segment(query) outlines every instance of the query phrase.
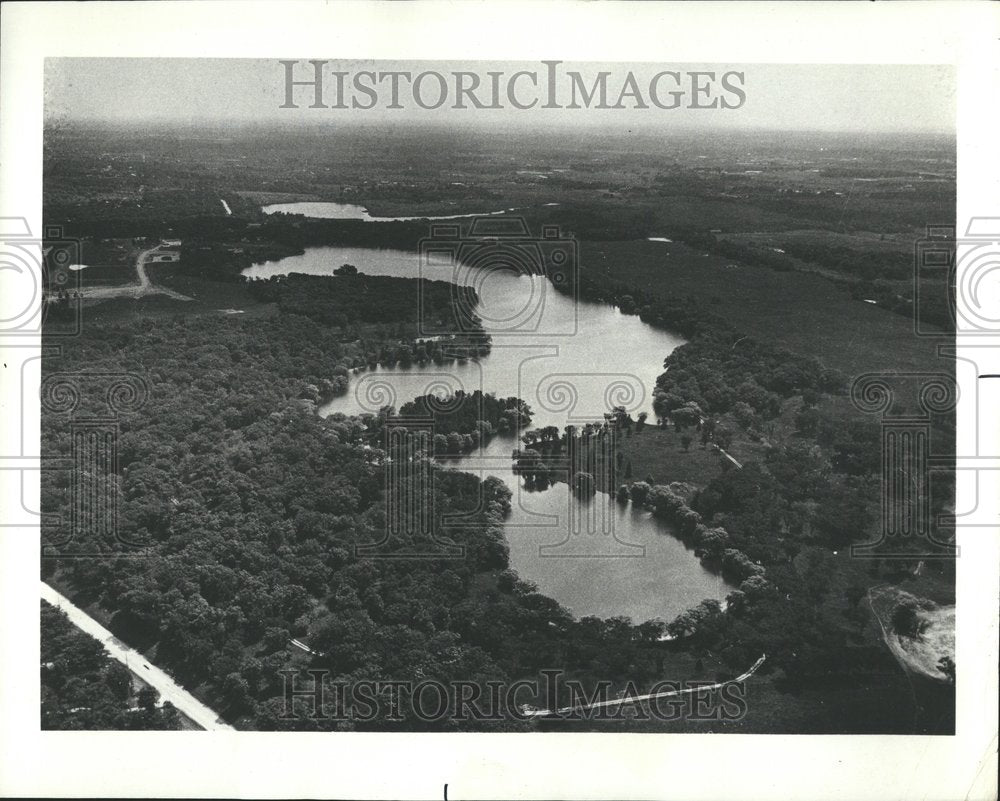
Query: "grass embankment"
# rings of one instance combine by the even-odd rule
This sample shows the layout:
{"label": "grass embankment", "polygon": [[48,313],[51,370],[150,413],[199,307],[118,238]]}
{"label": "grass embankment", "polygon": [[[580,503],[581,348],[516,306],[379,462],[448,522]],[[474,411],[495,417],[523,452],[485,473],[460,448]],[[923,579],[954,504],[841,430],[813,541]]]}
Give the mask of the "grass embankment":
{"label": "grass embankment", "polygon": [[87,265],[86,269],[77,272],[68,288],[72,289],[74,282],[78,280],[82,286],[104,286],[122,284],[137,283],[136,260],[140,252],[149,245],[126,238],[86,240],[79,243],[79,259],[81,264]]}

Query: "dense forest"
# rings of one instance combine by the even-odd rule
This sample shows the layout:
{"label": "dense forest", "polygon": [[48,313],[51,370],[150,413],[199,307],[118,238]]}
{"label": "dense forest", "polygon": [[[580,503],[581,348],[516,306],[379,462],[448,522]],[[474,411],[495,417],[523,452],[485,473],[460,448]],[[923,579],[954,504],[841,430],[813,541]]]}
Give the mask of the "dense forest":
{"label": "dense forest", "polygon": [[377,323],[410,322],[423,331],[436,334],[453,333],[482,334],[481,323],[474,311],[479,301],[474,289],[445,282],[359,274],[355,273],[335,277],[294,274],[250,281],[251,295],[264,302],[276,302],[282,312],[300,314],[325,325],[342,328],[359,323]]}
{"label": "dense forest", "polygon": [[[611,303],[655,326],[685,334],[690,339],[666,358],[654,392],[654,409],[661,425],[672,425],[688,442],[700,440],[702,447],[727,447],[736,430],[760,442],[790,401],[797,403],[792,436],[766,448],[763,458],[735,467],[723,460],[721,474],[702,489],[684,484],[665,486],[634,480],[629,465],[618,458],[604,470],[610,481],[626,480],[615,491],[619,501],[645,508],[670,524],[708,565],[740,584],[724,605],[705,601],[666,626],[694,653],[717,653],[734,666],[763,651],[782,672],[787,687],[815,687],[831,681],[841,686],[885,670],[883,655],[867,629],[866,589],[879,582],[904,583],[918,573],[930,576],[945,602],[953,602],[954,563],[948,559],[922,563],[923,541],[915,538],[893,544],[913,551],[913,558],[836,559],[838,550],[873,540],[880,528],[881,424],[846,404],[846,377],[814,360],[745,337],[698,299],[657,294],[583,270],[578,286],[582,297]],[[588,430],[539,430],[525,435],[526,449],[515,454],[515,469],[531,481],[572,480],[546,463],[563,458],[583,438],[585,455],[608,433],[609,420]],[[932,710],[917,724],[929,731],[949,731],[954,724],[949,701],[953,688],[927,687]],[[934,515],[946,514],[953,500],[954,478],[941,476],[929,491]],[[954,440],[954,410],[945,410],[931,418],[935,448]],[[626,436],[641,437],[643,425],[621,429]],[[936,528],[933,536],[945,543],[952,534]],[[906,414],[906,406],[897,400],[893,414]]]}
{"label": "dense forest", "polygon": [[524,401],[516,397],[498,398],[489,393],[484,394],[479,390],[469,393],[460,390],[446,396],[428,395],[420,396],[402,405],[399,410],[399,417],[433,421],[433,453],[438,455],[468,453],[487,443],[496,434],[520,431],[531,422],[531,410]]}
{"label": "dense forest", "polygon": [[[326,670],[323,682],[427,678],[509,682],[557,667],[590,688],[600,681],[650,683],[663,677],[666,658],[677,677],[726,678],[768,653],[763,675],[796,701],[817,694],[824,709],[809,719],[752,709],[747,731],[947,731],[950,721],[902,721],[910,700],[890,695],[908,682],[879,640],[863,595],[872,584],[915,582],[945,603],[953,602],[954,562],[911,559],[843,559],[844,549],[868,538],[879,522],[880,426],[849,407],[845,377],[817,362],[757,342],[734,328],[713,303],[602,277],[584,263],[578,280],[554,288],[607,304],[689,339],[667,359],[654,391],[657,421],[706,449],[727,447],[735,435],[764,445],[738,469],[726,463],[702,486],[641,480],[615,451],[604,463],[611,430],[639,449],[656,424],[616,418],[578,429],[527,431],[515,465],[534,486],[564,479],[579,493],[615,492],[619,501],[663,519],[706,563],[740,584],[724,604],[706,600],[672,621],[577,619],[510,570],[502,527],[511,499],[505,485],[435,466],[434,454],[469,452],[494,431],[528,425],[528,410],[516,399],[481,396],[451,414],[424,397],[399,412],[434,416],[437,437],[413,435],[390,414],[321,417],[315,413],[324,398],[347,391],[352,373],[376,365],[439,363],[489,352],[474,316],[472,292],[430,283],[424,319],[417,321],[414,284],[338,270],[337,278],[298,275],[251,283],[247,289],[278,312],[253,318],[192,314],[89,323],[44,360],[42,442],[46,457],[73,457],[75,422],[106,417],[125,382],[138,402],[117,410],[116,455],[108,490],[117,501],[117,523],[99,534],[70,529],[76,487],[59,471],[42,471],[42,505],[51,527],[44,531],[43,576],[80,602],[101,606],[112,627],[239,727],[272,729],[415,728],[428,725],[411,719],[358,722],[282,716],[283,670]],[[753,148],[798,162],[791,171],[766,169],[752,178],[731,172],[733,143],[695,138],[664,164],[661,137],[625,150],[588,132],[575,143],[516,138],[500,156],[495,142],[385,139],[341,132],[349,141],[296,140],[272,131],[229,143],[104,133],[47,137],[45,217],[100,255],[108,238],[132,239],[136,250],[158,236],[185,240],[178,274],[230,286],[248,265],[322,245],[415,249],[428,232],[427,221],[318,220],[259,212],[273,193],[375,205],[438,203],[433,214],[451,214],[456,198],[476,210],[514,207],[581,240],[636,240],[667,234],[700,250],[783,273],[804,260],[845,277],[853,295],[905,314],[930,301],[929,321],[948,322],[944,292],[907,295],[903,257],[869,255],[867,242],[794,241],[783,234],[808,229],[914,234],[912,220],[946,219],[955,205],[950,179],[855,194],[848,210],[840,193],[855,177],[842,166],[821,191],[800,193],[795,183],[811,184],[816,142],[758,141]],[[91,645],[70,672],[61,672],[71,637],[51,610],[43,614],[50,725],[66,729],[81,719],[71,674],[104,687],[121,684]],[[411,481],[423,507],[398,515],[386,481]],[[515,718],[483,725],[451,716],[434,727],[521,730],[529,725]],[[719,231],[772,231],[780,250],[730,239]],[[862,709],[843,710],[829,698],[840,687],[864,687]],[[887,175],[890,156],[861,152],[860,175]],[[920,155],[902,180],[953,151],[948,144]],[[936,483],[932,512],[947,512],[954,481]],[[935,440],[953,442],[953,415],[933,419]],[[511,168],[530,154],[540,170],[537,180]],[[426,337],[425,322],[461,337]],[[106,719],[124,703],[111,688]],[[59,303],[49,318],[70,317],[69,303]],[[854,154],[855,142],[838,142],[836,155]],[[430,559],[382,559],[417,551]],[[769,439],[776,425],[793,431]]]}
{"label": "dense forest", "polygon": [[[290,638],[304,639],[317,654],[305,663],[328,671],[329,682],[387,677],[510,681],[555,666],[590,685],[599,680],[650,682],[658,677],[657,626],[635,627],[623,620],[577,619],[509,571],[502,525],[510,494],[500,481],[436,469],[432,479],[433,526],[428,530],[387,527],[384,498],[385,454],[359,418],[320,418],[310,397],[316,385],[358,359],[358,343],[342,343],[339,332],[296,314],[251,321],[230,317],[190,317],[126,326],[111,324],[90,326],[66,353],[46,360],[44,453],[69,457],[73,416],[106,415],[107,377],[142,376],[147,397],[141,408],[121,413],[115,488],[120,500],[117,529],[106,539],[71,538],[58,527],[44,533],[49,547],[42,574],[82,602],[98,603],[112,615],[110,626],[238,725],[266,728],[337,728],[347,724],[336,720],[282,719],[282,670],[302,667],[304,656],[289,647]],[[42,478],[45,510],[68,519],[73,488],[57,473]],[[60,389],[62,375],[84,363],[96,383],[77,380],[73,409]],[[379,555],[413,547],[436,548],[446,556],[429,559],[381,559]],[[373,720],[366,727],[415,727],[420,722]],[[461,547],[464,558],[448,558],[452,544]],[[371,556],[358,556],[357,546],[375,546]],[[101,558],[72,559],[73,553],[104,554]],[[411,470],[427,469],[419,452]],[[525,726],[516,719],[492,726]]]}
{"label": "dense forest", "polygon": [[670,415],[689,403],[700,413],[719,414],[729,411],[738,403],[747,404],[759,418],[768,419],[778,416],[783,398],[799,396],[814,404],[821,393],[844,393],[846,380],[835,371],[825,369],[817,360],[800,357],[760,343],[750,338],[736,337],[724,330],[701,336],[672,352],[665,362],[666,371],[658,377],[654,397],[654,408],[658,414]]}
{"label": "dense forest", "polygon": [[125,666],[110,657],[99,642],[75,627],[63,612],[43,602],[41,606],[41,725],[43,730],[174,730],[181,727],[177,710],[167,701],[158,706],[158,693],[150,687],[135,688],[136,680]]}
{"label": "dense forest", "polygon": [[[714,414],[743,412],[748,420],[769,418],[784,397],[802,395],[800,443],[770,450],[766,462],[724,472],[702,491],[632,482],[618,495],[669,521],[706,562],[741,583],[725,607],[703,603],[674,621],[578,620],[509,571],[503,528],[510,493],[502,483],[431,467],[430,456],[441,448],[463,450],[472,433],[528,424],[529,412],[519,400],[472,396],[455,405],[418,398],[400,412],[434,416],[444,441],[418,441],[405,458],[405,478],[428,490],[431,527],[390,525],[385,498],[386,465],[402,461],[385,446],[386,416],[320,418],[314,411],[323,394],[346,389],[349,371],[386,346],[387,325],[367,325],[365,338],[346,338],[343,317],[302,315],[308,294],[365,277],[316,278],[296,287],[298,277],[272,284],[280,313],[273,318],[180,317],[168,322],[90,326],[68,353],[47,359],[45,389],[57,400],[60,375],[83,363],[97,375],[141,375],[149,396],[144,407],[121,415],[115,490],[122,501],[114,541],[67,543],[58,529],[48,535],[63,557],[80,548],[107,554],[103,559],[48,558],[42,563],[47,578],[111,611],[113,627],[239,725],[264,728],[423,727],[426,722],[373,720],[367,722],[282,718],[282,670],[302,666],[304,657],[287,648],[291,638],[307,641],[313,652],[305,664],[327,670],[326,683],[383,677],[514,681],[555,665],[591,687],[600,680],[653,682],[662,663],[661,634],[683,635],[677,646],[694,654],[717,653],[734,676],[763,652],[794,687],[887,672],[886,654],[866,632],[860,597],[872,576],[904,576],[911,566],[898,560],[845,574],[826,549],[850,543],[872,527],[875,440],[807,414],[824,395],[843,391],[841,379],[812,360],[796,359],[711,325],[710,315],[688,326],[695,339],[672,354],[657,384],[657,413],[715,442]],[[576,492],[613,491],[621,464],[602,475],[594,458],[608,425],[640,438],[644,426],[614,415],[593,430],[534,432],[527,442],[549,459],[574,449],[586,458],[568,479]],[[70,455],[72,414],[50,405],[42,435],[47,455]],[[54,473],[42,478],[46,511],[67,516],[73,492]],[[108,394],[80,392],[74,414],[97,416]],[[441,557],[417,560],[377,558],[415,550]],[[287,284],[301,302],[281,304]],[[534,463],[521,471],[537,480],[543,471]],[[528,725],[511,718],[488,728]],[[662,315],[685,304],[667,299]],[[451,719],[440,727],[469,726]],[[127,558],[137,546],[145,558]]]}

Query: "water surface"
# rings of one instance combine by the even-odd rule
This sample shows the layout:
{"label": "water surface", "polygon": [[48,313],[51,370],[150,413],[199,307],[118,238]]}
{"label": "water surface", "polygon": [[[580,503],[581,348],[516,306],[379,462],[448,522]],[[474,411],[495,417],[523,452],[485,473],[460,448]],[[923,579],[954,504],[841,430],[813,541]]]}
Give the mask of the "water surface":
{"label": "water surface", "polygon": [[[431,278],[476,287],[481,299],[477,312],[494,340],[491,354],[475,362],[371,369],[354,375],[349,392],[322,407],[320,414],[377,412],[384,405],[399,407],[416,396],[464,389],[524,398],[533,411],[532,427],[578,425],[599,420],[613,406],[623,405],[635,416],[643,410],[652,415],[652,391],[665,359],[683,340],[609,306],[581,301],[555,291],[546,278],[506,269],[478,269],[442,262],[428,263],[413,252],[317,246],[300,255],[254,266],[244,273],[251,277],[267,277],[295,272],[330,276],[338,266],[349,262],[365,274]],[[638,622],[653,618],[669,619],[706,598],[723,599],[732,588],[704,567],[669,528],[643,511],[620,505],[604,493],[580,501],[560,482],[543,491],[531,490],[511,469],[511,451],[520,444],[514,436],[497,436],[476,453],[441,461],[482,476],[495,475],[512,488],[512,515],[505,526],[513,569],[579,616],[627,616]]]}
{"label": "water surface", "polygon": [[394,216],[388,217],[372,216],[365,207],[360,205],[320,201],[309,201],[267,205],[262,208],[263,213],[270,214],[280,213],[301,215],[315,219],[362,220],[372,222],[409,221],[426,219],[431,220],[445,220],[479,216],[490,216],[504,213],[515,209],[495,211],[484,214],[459,214],[440,216]]}

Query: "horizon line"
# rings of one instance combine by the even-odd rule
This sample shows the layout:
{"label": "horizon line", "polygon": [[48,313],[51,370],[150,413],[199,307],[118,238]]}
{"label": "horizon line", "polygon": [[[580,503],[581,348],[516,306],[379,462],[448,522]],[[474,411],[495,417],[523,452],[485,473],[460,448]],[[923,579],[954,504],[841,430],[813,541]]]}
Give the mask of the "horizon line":
{"label": "horizon line", "polygon": [[636,124],[635,119],[619,124],[602,120],[582,125],[562,119],[538,126],[538,119],[522,124],[506,124],[495,121],[475,123],[470,117],[463,120],[419,117],[366,119],[303,118],[293,119],[270,118],[218,117],[195,119],[180,117],[103,118],[87,116],[58,115],[43,115],[43,127],[65,124],[83,126],[135,129],[142,126],[159,125],[175,128],[186,128],[232,126],[244,129],[285,128],[318,129],[336,125],[340,128],[380,128],[401,131],[407,127],[448,129],[457,132],[486,127],[506,131],[522,129],[530,125],[529,134],[542,134],[569,129],[582,133],[628,129],[628,134],[653,134],[668,135],[671,131],[684,132],[712,131],[734,134],[778,133],[871,136],[912,135],[957,138],[957,130],[934,128],[856,128],[774,127],[751,125],[735,127],[722,123],[710,124],[679,120],[667,128],[655,128],[650,124]]}

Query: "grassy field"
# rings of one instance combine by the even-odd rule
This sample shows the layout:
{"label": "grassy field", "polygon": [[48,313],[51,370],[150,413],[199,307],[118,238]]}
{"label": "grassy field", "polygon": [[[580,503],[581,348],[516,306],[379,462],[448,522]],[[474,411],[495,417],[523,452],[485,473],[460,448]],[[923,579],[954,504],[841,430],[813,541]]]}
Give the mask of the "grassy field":
{"label": "grassy field", "polygon": [[274,304],[264,304],[254,298],[245,284],[237,281],[217,281],[185,274],[179,271],[179,265],[164,265],[158,267],[153,276],[154,282],[188,296],[194,299],[192,309],[203,307],[220,310],[232,309],[241,310],[248,314],[258,313],[264,308],[270,308]]}
{"label": "grassy field", "polygon": [[719,256],[704,255],[680,243],[626,241],[622,242],[581,242],[580,257],[584,273],[601,274],[660,293],[696,297],[710,302],[716,312],[750,335],[794,351],[819,358],[827,366],[839,369],[851,377],[865,372],[946,370],[949,362],[936,356],[937,341],[916,337],[911,319],[851,299],[846,290],[818,275],[796,272],[780,272],[738,264]]}
{"label": "grassy field", "polygon": [[[623,451],[632,464],[632,481],[643,481],[650,475],[656,484],[667,484],[680,481],[703,487],[721,473],[727,460],[711,447],[705,448],[700,444],[698,432],[691,430],[685,432],[693,437],[690,447],[685,450],[679,433],[672,428],[660,428],[654,425],[644,427],[643,432],[619,439]],[[761,459],[766,446],[761,443],[754,443],[743,437],[735,437],[729,451],[741,463]]]}
{"label": "grassy field", "polygon": [[79,272],[73,278],[83,286],[124,284],[137,282],[135,265],[137,257],[143,246],[130,239],[111,239],[85,240],[79,243],[79,261],[87,267]]}

